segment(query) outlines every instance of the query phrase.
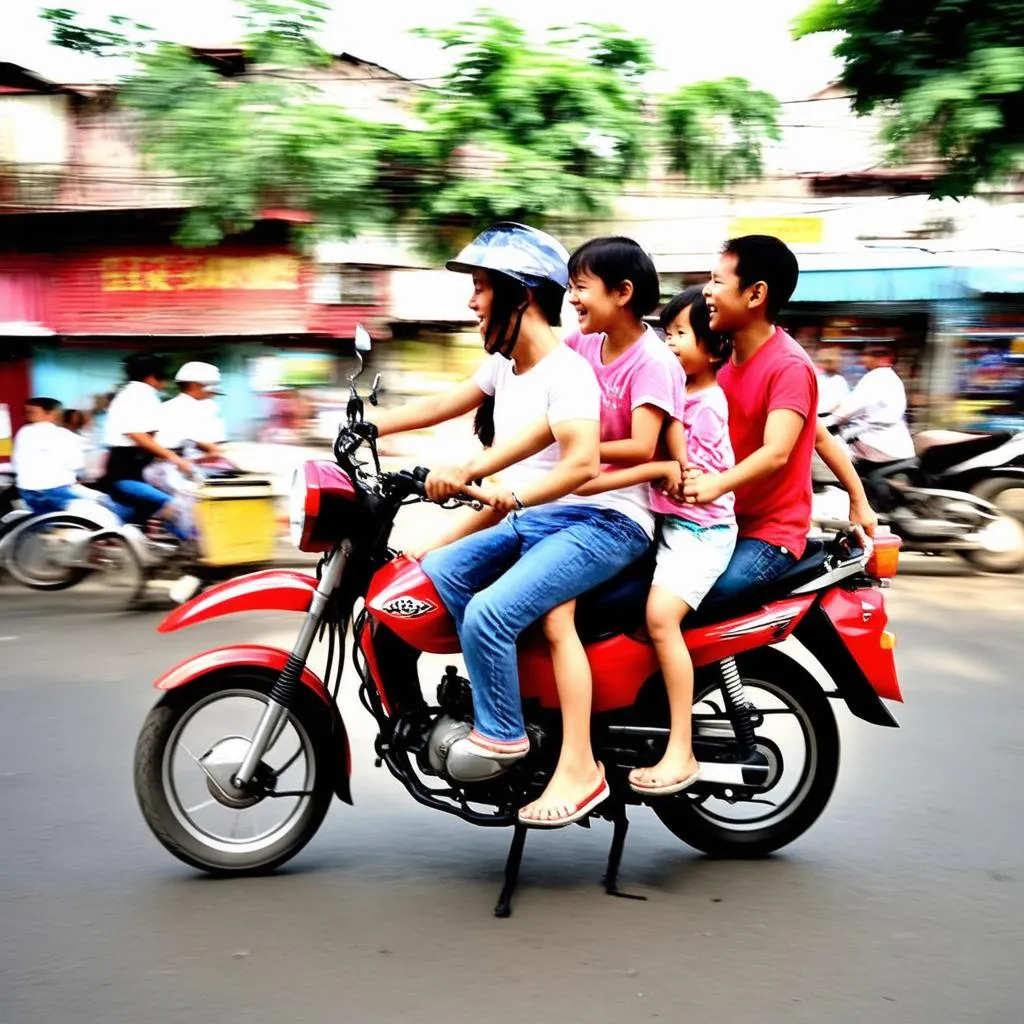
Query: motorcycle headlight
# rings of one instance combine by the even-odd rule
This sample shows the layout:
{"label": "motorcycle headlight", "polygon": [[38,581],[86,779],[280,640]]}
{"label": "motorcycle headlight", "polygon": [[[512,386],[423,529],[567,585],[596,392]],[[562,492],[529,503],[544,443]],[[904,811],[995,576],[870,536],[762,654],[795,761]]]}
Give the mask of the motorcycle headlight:
{"label": "motorcycle headlight", "polygon": [[296,469],[289,492],[289,532],[292,543],[301,550],[308,552],[326,551],[344,538],[349,525],[349,518],[357,493],[348,475],[332,461],[309,461]]}

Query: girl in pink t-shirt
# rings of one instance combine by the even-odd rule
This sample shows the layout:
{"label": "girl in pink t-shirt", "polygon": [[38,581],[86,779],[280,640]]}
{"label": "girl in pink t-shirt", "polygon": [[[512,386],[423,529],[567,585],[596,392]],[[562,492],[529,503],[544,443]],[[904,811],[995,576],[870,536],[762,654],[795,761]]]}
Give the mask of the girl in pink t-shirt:
{"label": "girl in pink t-shirt", "polygon": [[[604,472],[575,497],[583,504],[600,506],[628,516],[653,540],[655,521],[645,475],[627,483],[604,483],[622,467],[648,468],[675,408],[682,381],[678,363],[642,318],[658,305],[660,290],[654,263],[634,240],[618,237],[593,239],[576,251],[569,261],[570,300],[577,312],[580,330],[567,338],[565,343],[585,358],[593,369],[601,391],[600,456]],[[574,600],[556,608],[544,618],[544,631],[549,641],[563,718],[563,742],[557,767],[541,798],[521,809],[519,819],[524,824],[548,828],[566,825],[582,818],[610,794],[602,767],[595,761],[590,742],[592,679],[587,658],[574,626]],[[681,428],[673,458],[686,461]],[[681,473],[679,461],[671,462],[672,483],[678,484]]]}
{"label": "girl in pink t-shirt", "polygon": [[[705,505],[683,504],[668,493],[651,489],[651,507],[663,516],[654,575],[647,605],[647,626],[659,660],[668,695],[672,722],[666,750],[658,764],[629,773],[630,788],[646,796],[668,795],[681,792],[700,778],[700,767],[692,751],[692,711],[694,675],[692,662],[680,628],[686,613],[698,607],[727,566],[735,547],[737,535],[733,493],[729,492]],[[715,376],[732,351],[730,341],[710,330],[708,309],[699,287],[686,290],[666,304],[661,316],[669,349],[675,354],[686,375],[685,393],[678,397],[675,415],[686,431],[687,465],[718,474],[733,467],[735,461],[729,437],[727,400]]]}

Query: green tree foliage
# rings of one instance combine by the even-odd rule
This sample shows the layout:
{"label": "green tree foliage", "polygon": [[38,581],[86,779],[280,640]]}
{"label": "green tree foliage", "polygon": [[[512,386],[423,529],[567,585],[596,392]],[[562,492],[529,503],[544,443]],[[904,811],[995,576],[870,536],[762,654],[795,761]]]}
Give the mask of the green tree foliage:
{"label": "green tree foliage", "polygon": [[208,245],[251,226],[261,210],[274,205],[309,211],[327,232],[348,237],[368,223],[388,216],[388,200],[376,191],[380,126],[371,126],[324,101],[304,71],[331,60],[313,41],[329,5],[319,0],[247,0],[241,9],[244,29],[243,47],[252,67],[249,74],[230,77],[205,56],[185,46],[160,40],[131,38],[146,29],[118,17],[109,29],[83,29],[75,23],[76,12],[51,8],[42,15],[54,25],[54,42],[88,53],[134,57],[135,69],[120,85],[119,102],[139,116],[141,146],[150,165],[179,177],[190,207],[182,223],[178,241],[190,245]]}
{"label": "green tree foliage", "polygon": [[837,31],[846,33],[833,52],[844,61],[840,82],[852,91],[854,110],[863,115],[879,109],[889,113],[884,131],[897,161],[905,156],[908,143],[926,138],[932,142],[947,168],[934,185],[935,195],[962,196],[972,194],[982,183],[996,181],[1024,169],[1024,0],[819,0],[795,22],[794,36]]}
{"label": "green tree foliage", "polygon": [[662,101],[662,132],[668,155],[670,169],[698,182],[722,189],[741,180],[759,178],[763,173],[763,150],[766,142],[782,139],[778,121],[781,110],[778,100],[769,93],[752,88],[747,80],[739,77],[730,77],[717,81],[701,82],[685,86]]}
{"label": "green tree foliage", "polygon": [[[263,208],[281,205],[310,212],[325,233],[348,237],[367,225],[409,220],[425,226],[427,242],[450,249],[453,238],[502,218],[536,223],[608,212],[613,198],[645,168],[645,155],[661,115],[644,91],[645,77],[653,68],[649,44],[607,24],[585,24],[551,30],[543,40],[533,40],[518,23],[486,9],[446,30],[420,30],[451,54],[451,69],[436,87],[422,90],[415,108],[416,127],[367,123],[327,100],[308,71],[331,60],[316,42],[330,4],[323,0],[241,0],[246,73],[220,65],[203,51],[156,39],[147,27],[118,17],[101,29],[83,29],[74,11],[60,7],[44,12],[56,43],[83,52],[131,57],[133,70],[120,82],[120,102],[138,116],[140,141],[151,166],[178,176],[192,207],[185,218],[180,240],[202,246],[250,226]],[[663,112],[673,166],[695,180],[717,187],[760,174],[762,142],[778,137],[776,101],[739,78],[686,88],[667,100]]]}

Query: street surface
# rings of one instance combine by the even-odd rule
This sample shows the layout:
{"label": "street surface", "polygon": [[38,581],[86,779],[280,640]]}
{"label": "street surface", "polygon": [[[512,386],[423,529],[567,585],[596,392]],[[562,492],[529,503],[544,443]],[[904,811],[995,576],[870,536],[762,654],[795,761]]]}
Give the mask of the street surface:
{"label": "street surface", "polygon": [[342,690],[341,706],[353,740],[353,808],[335,802],[319,834],[299,857],[273,878],[210,881],[173,859],[149,834],[134,801],[131,767],[136,732],[155,695],[149,683],[159,673],[199,649],[247,640],[289,647],[299,619],[294,616],[242,615],[163,637],[154,631],[166,604],[133,615],[106,610],[83,589],[47,596],[0,584],[0,1024],[399,1022],[629,1022],[661,1019],[696,1024],[1021,1021],[1024,1010],[1024,825],[1018,780],[1024,773],[1023,578],[976,577],[956,562],[908,560],[890,599],[906,705],[894,708],[903,728],[881,730],[839,713],[845,747],[838,786],[826,814],[803,839],[770,860],[750,863],[709,861],[678,842],[646,811],[635,811],[621,876],[623,889],[649,897],[647,903],[610,899],[598,887],[611,834],[607,823],[530,836],[512,919],[491,917],[510,832],[480,830],[418,806],[372,759],[372,726],[351,685]]}

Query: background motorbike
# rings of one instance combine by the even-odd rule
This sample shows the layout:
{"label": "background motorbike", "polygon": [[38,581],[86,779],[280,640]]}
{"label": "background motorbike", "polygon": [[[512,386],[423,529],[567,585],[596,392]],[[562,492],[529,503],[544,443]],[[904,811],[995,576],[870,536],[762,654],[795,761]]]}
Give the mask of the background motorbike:
{"label": "background motorbike", "polygon": [[[220,875],[269,871],[293,857],[316,834],[334,794],[351,804],[349,741],[337,704],[349,628],[361,702],[377,723],[376,764],[387,768],[417,802],[477,825],[515,829],[496,914],[507,917],[526,835],[516,811],[539,794],[552,774],[560,745],[560,711],[547,647],[538,637],[521,639],[519,665],[530,753],[506,772],[485,782],[459,782],[445,771],[450,744],[471,729],[472,684],[449,664],[436,684],[420,674],[422,654],[455,654],[459,647],[452,620],[420,566],[388,546],[393,522],[403,505],[422,500],[426,470],[381,472],[372,424],[364,423],[353,374],[348,422],[335,441],[335,461],[307,462],[297,474],[291,497],[292,538],[302,550],[323,552],[316,577],[280,568],[225,582],[172,612],[159,627],[163,633],[242,610],[294,610],[305,615],[291,652],[253,644],[222,648],[193,657],[156,680],[162,695],[145,720],[135,750],[135,789],[146,822],[164,847],[189,865]],[[895,574],[899,540],[886,537],[873,552],[860,547],[851,534],[812,543],[805,557],[784,576],[725,605],[702,609],[687,621],[686,637],[695,662],[694,746],[704,769],[701,780],[682,795],[650,799],[651,808],[675,835],[701,850],[720,855],[759,856],[780,848],[809,828],[826,806],[839,768],[839,737],[829,699],[843,701],[855,715],[879,725],[896,725],[882,698],[901,700],[881,583]],[[579,601],[578,625],[594,672],[594,747],[606,770],[613,796],[591,814],[614,823],[605,887],[613,894],[628,823],[626,805],[645,802],[626,785],[628,770],[657,760],[668,736],[668,704],[653,648],[641,629],[652,564],[642,561]],[[326,638],[328,687],[308,666],[315,638]]]}
{"label": "background motorbike", "polygon": [[13,578],[32,589],[61,591],[91,576],[101,576],[108,585],[117,588],[128,608],[140,602],[150,580],[195,576],[204,584],[269,564],[278,543],[272,484],[264,477],[244,473],[228,463],[209,463],[199,469],[193,508],[197,534],[195,542],[184,542],[167,531],[156,518],[143,526],[124,522],[97,502],[75,502],[64,511],[21,519],[0,543],[0,556]]}
{"label": "background motorbike", "polygon": [[[913,439],[918,453],[915,458],[875,464],[854,460],[866,493],[881,522],[903,540],[903,550],[937,554],[956,554],[981,570],[996,572],[1017,572],[1024,568],[1024,467],[1014,466],[1014,459],[1024,459],[1024,443],[1005,435],[974,435],[943,431],[917,433]],[[813,520],[827,530],[848,521],[848,496],[818,459],[814,476]],[[856,424],[840,425],[824,416],[827,428],[847,446],[865,428]]]}

